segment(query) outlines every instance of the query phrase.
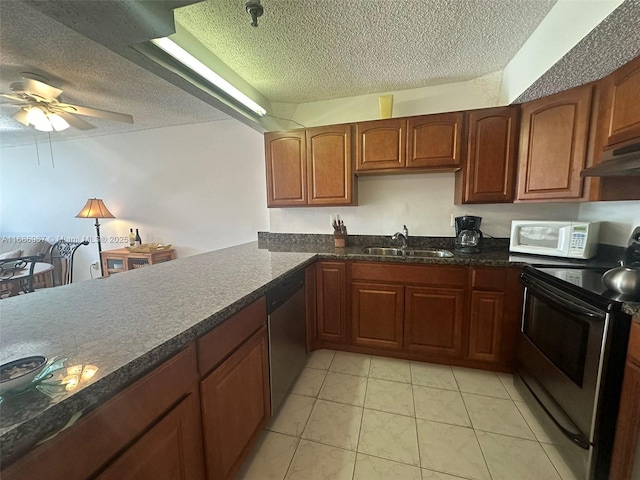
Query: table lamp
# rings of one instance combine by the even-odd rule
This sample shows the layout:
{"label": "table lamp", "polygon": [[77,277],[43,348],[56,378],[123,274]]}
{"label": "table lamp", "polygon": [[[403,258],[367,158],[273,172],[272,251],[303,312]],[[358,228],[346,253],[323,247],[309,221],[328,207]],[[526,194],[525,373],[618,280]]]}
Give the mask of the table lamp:
{"label": "table lamp", "polygon": [[[76,218],[94,218],[97,236],[99,256],[100,257],[101,248],[100,225],[98,221],[99,218],[115,218],[113,214],[106,207],[102,199],[92,198],[89,198],[82,210],[76,215]],[[104,276],[102,261],[101,257],[100,259],[100,266],[101,276]]]}

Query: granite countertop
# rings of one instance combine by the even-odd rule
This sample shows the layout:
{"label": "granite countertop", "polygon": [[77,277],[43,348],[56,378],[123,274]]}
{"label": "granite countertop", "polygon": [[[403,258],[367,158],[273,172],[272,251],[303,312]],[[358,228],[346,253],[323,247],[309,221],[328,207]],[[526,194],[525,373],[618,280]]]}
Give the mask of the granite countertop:
{"label": "granite countertop", "polygon": [[103,401],[160,362],[180,351],[183,347],[259,297],[285,277],[313,262],[317,256],[313,253],[280,253],[258,248],[257,242],[242,245],[184,258],[92,281],[39,290],[33,293],[0,301],[0,363],[31,355],[67,357],[65,366],[93,364],[98,370],[87,384],[80,383],[75,390],[50,396],[35,389],[19,395],[6,394],[0,406],[0,458],[1,462],[18,457],[47,435],[58,430],[77,412],[89,409]]}
{"label": "granite countertop", "polygon": [[[19,395],[6,395],[0,406],[0,461],[12,460],[25,452],[47,435],[58,430],[76,413],[94,407],[256,299],[289,275],[318,259],[376,261],[399,263],[494,266],[522,266],[533,262],[526,257],[510,255],[503,242],[487,242],[488,247],[478,254],[464,254],[453,251],[451,239],[412,240],[411,248],[445,248],[454,252],[453,258],[433,258],[374,256],[362,254],[363,243],[376,246],[386,237],[354,238],[351,247],[339,248],[319,236],[300,238],[273,236],[267,239],[259,233],[259,241],[180,259],[92,281],[40,290],[28,295],[0,301],[0,363],[35,354],[68,359],[64,365],[94,365],[98,369],[93,378],[73,391],[47,395],[35,389]],[[639,315],[639,305],[625,305],[625,312]]]}

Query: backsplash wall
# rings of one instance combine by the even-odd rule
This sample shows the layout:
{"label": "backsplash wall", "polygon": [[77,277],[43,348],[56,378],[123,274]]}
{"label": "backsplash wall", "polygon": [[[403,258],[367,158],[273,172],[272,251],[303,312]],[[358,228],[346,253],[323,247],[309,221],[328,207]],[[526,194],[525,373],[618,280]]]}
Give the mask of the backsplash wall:
{"label": "backsplash wall", "polygon": [[426,173],[428,174],[386,175],[357,178],[359,206],[348,207],[269,208],[270,231],[280,233],[331,233],[330,214],[339,214],[344,221],[349,233],[364,235],[390,235],[402,229],[403,224],[407,224],[410,234],[421,236],[454,236],[454,229],[451,225],[451,215],[457,216],[467,214],[482,216],[482,231],[493,237],[509,237],[511,219],[535,219],[576,220],[579,215],[580,204],[574,203],[496,204],[490,205],[454,205],[454,173]]}

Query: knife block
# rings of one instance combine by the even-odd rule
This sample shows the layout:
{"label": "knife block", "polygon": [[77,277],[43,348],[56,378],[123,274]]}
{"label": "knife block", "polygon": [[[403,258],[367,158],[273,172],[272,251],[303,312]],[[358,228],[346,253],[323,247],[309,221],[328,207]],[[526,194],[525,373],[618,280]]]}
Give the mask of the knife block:
{"label": "knife block", "polygon": [[342,233],[334,232],[334,237],[335,247],[338,248],[343,248],[347,246],[347,240],[348,236],[347,233]]}

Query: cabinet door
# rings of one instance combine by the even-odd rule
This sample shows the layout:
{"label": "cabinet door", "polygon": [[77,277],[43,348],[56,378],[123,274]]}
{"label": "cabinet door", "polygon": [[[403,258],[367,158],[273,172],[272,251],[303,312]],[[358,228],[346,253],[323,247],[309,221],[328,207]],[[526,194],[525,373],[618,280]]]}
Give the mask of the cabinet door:
{"label": "cabinet door", "polygon": [[317,337],[319,341],[338,343],[346,343],[347,338],[346,333],[346,264],[342,262],[319,262],[316,267],[317,278],[316,283],[317,293],[316,297],[317,307]]}
{"label": "cabinet door", "polygon": [[399,285],[389,285],[370,283],[353,282],[352,287],[352,296],[351,339],[354,344],[376,347],[402,349],[403,334],[404,287]]}
{"label": "cabinet door", "polygon": [[267,335],[266,327],[262,327],[259,331],[223,363],[201,382],[201,402],[207,476],[210,480],[219,480],[233,478],[246,452],[270,416],[269,373]]}
{"label": "cabinet door", "polygon": [[265,147],[267,190],[267,207],[307,205],[307,184],[305,138],[305,130],[291,132],[271,133],[265,133]]}
{"label": "cabinet door", "polygon": [[413,117],[408,118],[407,163],[407,168],[442,168],[457,167],[461,165],[462,132],[464,116],[464,112],[451,113]]}
{"label": "cabinet door", "polygon": [[405,165],[406,133],[406,119],[391,119],[357,123],[356,128],[356,172],[383,170],[403,169]]}
{"label": "cabinet door", "polygon": [[599,128],[603,128],[605,137],[604,148],[610,148],[620,143],[640,138],[640,56],[613,73],[603,81],[603,100],[599,122]]}
{"label": "cabinet door", "polygon": [[168,480],[180,479],[187,480],[199,480],[204,478],[204,466],[202,453],[202,442],[197,399],[194,395],[190,394],[113,463],[97,478],[101,480],[137,480],[141,479]]}
{"label": "cabinet door", "polygon": [[306,131],[307,165],[308,179],[308,205],[350,205],[354,203],[354,176],[352,171],[351,138],[351,125],[336,125],[324,127],[311,128]]}
{"label": "cabinet door", "polygon": [[589,130],[592,90],[592,85],[587,85],[536,100],[522,105],[521,118],[518,182],[517,199],[521,201],[545,199],[580,199],[583,193],[583,182],[579,174],[585,165]]}
{"label": "cabinet door", "polygon": [[407,350],[421,352],[433,356],[461,358],[463,353],[463,328],[464,290],[432,287],[405,287],[405,322],[404,345]]}
{"label": "cabinet door", "polygon": [[[457,188],[462,194],[461,203],[506,203],[514,201],[516,172],[516,153],[518,132],[517,128],[518,112],[518,107],[502,107],[468,112],[468,129],[466,159],[463,170],[457,174]],[[458,183],[462,178],[462,186]]]}
{"label": "cabinet door", "polygon": [[470,321],[468,355],[468,359],[495,362],[499,362],[501,358],[502,333],[503,327],[504,293],[498,292],[493,292],[473,291],[471,295]]}

